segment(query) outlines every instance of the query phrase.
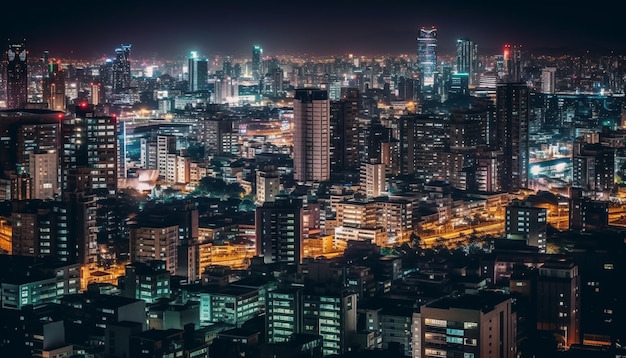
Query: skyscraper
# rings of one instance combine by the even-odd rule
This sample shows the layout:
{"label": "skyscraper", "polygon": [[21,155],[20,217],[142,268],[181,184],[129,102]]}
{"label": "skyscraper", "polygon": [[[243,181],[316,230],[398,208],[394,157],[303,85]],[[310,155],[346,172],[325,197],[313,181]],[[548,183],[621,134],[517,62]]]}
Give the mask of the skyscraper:
{"label": "skyscraper", "polygon": [[521,46],[516,45],[512,46],[507,43],[504,48],[504,59],[505,73],[509,82],[517,82],[521,81],[522,77],[522,53]]}
{"label": "skyscraper", "polygon": [[478,62],[477,45],[469,39],[465,38],[457,40],[456,48],[457,50],[457,73],[467,73],[468,75],[470,85],[476,85],[478,82]]}
{"label": "skyscraper", "polygon": [[47,67],[43,81],[43,99],[48,105],[49,109],[57,111],[66,111],[65,78],[65,71],[59,67],[59,63],[53,62],[51,63],[46,63]]}
{"label": "skyscraper", "polygon": [[263,51],[261,47],[257,45],[253,45],[252,56],[252,76],[254,80],[260,80],[262,76],[262,53]]}
{"label": "skyscraper", "polygon": [[500,177],[503,191],[513,192],[528,186],[529,146],[529,89],[525,82],[507,82],[497,84],[496,95],[496,120],[497,146],[503,153],[503,161],[499,166]]}
{"label": "skyscraper", "polygon": [[113,77],[113,92],[119,92],[130,87],[131,77],[130,54],[131,49],[131,45],[123,45],[115,50],[116,54],[116,57],[113,63],[113,69],[112,73]]}
{"label": "skyscraper", "polygon": [[7,86],[6,90],[7,96],[7,108],[23,108],[27,102],[28,75],[27,68],[27,52],[23,42],[21,43],[14,43],[10,44],[7,53],[7,78],[6,76]]}
{"label": "skyscraper", "polygon": [[417,63],[418,71],[420,76],[421,88],[422,93],[432,93],[434,89],[437,60],[437,29],[433,26],[431,29],[421,28],[419,36],[417,39]]}
{"label": "skyscraper", "polygon": [[316,88],[308,88],[304,89],[296,89],[294,97],[294,171],[294,179],[301,182],[312,181],[326,181],[330,179],[330,108],[327,90]]}
{"label": "skyscraper", "polygon": [[205,90],[207,89],[208,71],[208,60],[205,58],[201,58],[196,51],[192,51],[188,60],[188,75],[189,91],[192,92]]}
{"label": "skyscraper", "polygon": [[331,102],[331,115],[330,119],[331,127],[331,168],[333,173],[348,170],[354,171],[359,169],[360,158],[359,143],[359,127],[358,118],[360,106],[360,101],[359,90],[356,88],[343,88],[340,100]]}
{"label": "skyscraper", "polygon": [[555,94],[555,87],[556,77],[555,75],[556,71],[556,67],[547,67],[542,69],[541,78],[541,92],[547,94]]}

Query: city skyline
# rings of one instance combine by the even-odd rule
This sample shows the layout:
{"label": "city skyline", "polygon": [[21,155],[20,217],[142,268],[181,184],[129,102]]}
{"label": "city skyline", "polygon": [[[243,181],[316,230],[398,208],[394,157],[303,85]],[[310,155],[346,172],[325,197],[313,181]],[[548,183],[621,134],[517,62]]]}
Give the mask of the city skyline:
{"label": "city skyline", "polygon": [[[468,38],[475,42],[481,55],[498,54],[505,44],[518,44],[530,51],[550,53],[593,52],[624,54],[626,47],[620,39],[618,14],[610,9],[586,8],[582,14],[573,7],[529,1],[512,10],[489,2],[479,4],[454,1],[446,1],[435,4],[387,2],[382,7],[367,0],[356,5],[321,1],[307,11],[291,3],[276,1],[257,3],[234,2],[213,4],[150,2],[141,0],[128,3],[112,2],[98,8],[88,8],[78,2],[70,1],[54,8],[35,2],[21,17],[9,16],[0,25],[0,32],[12,42],[25,40],[28,51],[35,56],[47,49],[56,56],[83,59],[111,55],[107,50],[125,42],[133,45],[133,55],[137,57],[167,57],[184,56],[192,49],[208,55],[249,55],[252,44],[262,46],[265,55],[299,54],[318,55],[339,55],[351,53],[358,55],[406,54],[414,56],[419,28],[435,26],[438,30],[438,51],[440,55],[454,54],[456,38]],[[14,3],[2,6],[9,14],[20,10]]]}

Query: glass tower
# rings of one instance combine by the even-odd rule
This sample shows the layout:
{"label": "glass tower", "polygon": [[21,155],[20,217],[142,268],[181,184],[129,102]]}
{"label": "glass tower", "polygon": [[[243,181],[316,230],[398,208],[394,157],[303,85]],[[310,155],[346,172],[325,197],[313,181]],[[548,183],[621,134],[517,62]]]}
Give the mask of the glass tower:
{"label": "glass tower", "polygon": [[22,108],[27,102],[27,89],[28,85],[27,70],[27,52],[24,47],[24,43],[17,43],[13,44],[10,44],[7,53],[7,86],[6,90],[7,96],[7,108]]}
{"label": "glass tower", "polygon": [[200,57],[196,51],[192,51],[188,60],[188,75],[189,91],[192,92],[205,90],[207,89],[208,73],[208,60]]}
{"label": "glass tower", "polygon": [[261,47],[257,45],[253,45],[252,58],[252,75],[254,80],[260,80],[261,78],[262,66],[262,53],[263,51]]}
{"label": "glass tower", "polygon": [[420,76],[422,92],[432,92],[435,83],[435,79],[437,60],[437,29],[433,27],[429,29],[421,28],[419,36],[417,40],[418,47],[417,52],[418,57],[417,62],[418,71]]}
{"label": "glass tower", "polygon": [[113,90],[117,93],[131,86],[131,72],[130,57],[131,45],[123,45],[115,50],[116,54],[116,57],[113,63]]}
{"label": "glass tower", "polygon": [[457,73],[467,73],[468,75],[470,85],[476,85],[478,82],[478,63],[477,46],[472,40],[465,38],[457,40],[456,48],[457,52]]}

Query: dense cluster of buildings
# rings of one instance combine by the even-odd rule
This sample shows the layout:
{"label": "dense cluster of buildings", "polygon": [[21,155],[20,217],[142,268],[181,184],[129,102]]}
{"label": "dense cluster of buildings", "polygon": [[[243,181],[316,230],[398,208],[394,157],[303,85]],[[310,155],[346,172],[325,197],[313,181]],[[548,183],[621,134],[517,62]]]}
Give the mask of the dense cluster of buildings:
{"label": "dense cluster of buildings", "polygon": [[624,108],[624,59],[618,55],[600,58],[531,56],[520,46],[505,46],[501,55],[481,55],[477,44],[466,38],[457,41],[457,53],[449,58],[437,54],[437,28],[420,28],[416,56],[308,58],[264,56],[262,47],[255,45],[250,58],[207,57],[193,50],[187,58],[154,62],[134,60],[130,45],[120,45],[111,59],[70,63],[44,55],[33,61],[24,42],[11,42],[2,64],[0,126],[0,264],[5,268],[0,275],[0,355],[43,357],[350,357],[354,355],[421,357],[617,356],[626,337],[626,310],[618,283],[624,274],[623,181],[626,176],[626,112]]}

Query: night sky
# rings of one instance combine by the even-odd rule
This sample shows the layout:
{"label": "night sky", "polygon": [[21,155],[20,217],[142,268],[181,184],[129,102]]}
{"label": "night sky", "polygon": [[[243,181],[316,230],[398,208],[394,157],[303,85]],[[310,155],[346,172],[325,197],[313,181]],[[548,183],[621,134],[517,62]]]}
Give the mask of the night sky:
{"label": "night sky", "polygon": [[198,0],[154,1],[68,1],[46,2],[21,0],[0,5],[3,19],[0,23],[0,32],[7,39],[25,39],[31,54],[37,55],[47,49],[52,57],[88,59],[114,55],[115,48],[122,44],[132,43],[132,57],[168,57],[184,56],[193,49],[207,56],[217,55],[250,56],[252,44],[259,44],[264,50],[264,55],[296,54],[333,55],[415,54],[419,28],[435,26],[438,30],[438,48],[440,54],[452,54],[456,38],[465,37],[477,42],[480,54],[489,55],[500,53],[504,44],[518,44],[535,53],[609,53],[626,54],[626,27],[618,9],[608,7],[606,2],[596,2],[606,8],[593,8],[594,3],[587,3],[554,1],[432,1],[403,0],[360,1],[328,0],[258,1],[254,2]]}

